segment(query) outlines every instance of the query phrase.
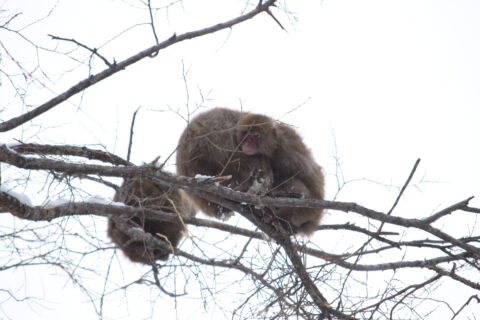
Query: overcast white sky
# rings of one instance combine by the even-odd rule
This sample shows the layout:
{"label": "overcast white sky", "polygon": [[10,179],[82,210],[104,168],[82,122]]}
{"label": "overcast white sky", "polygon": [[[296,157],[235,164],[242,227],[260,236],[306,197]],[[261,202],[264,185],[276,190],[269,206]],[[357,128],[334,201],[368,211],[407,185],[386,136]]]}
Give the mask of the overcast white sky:
{"label": "overcast white sky", "polygon": [[[281,31],[271,18],[264,15],[226,32],[190,41],[163,51],[155,59],[148,59],[106,80],[35,120],[26,128],[2,135],[1,143],[20,137],[27,142],[58,143],[104,146],[110,151],[125,156],[131,116],[138,107],[142,107],[137,119],[133,160],[138,163],[171,153],[186,122],[168,108],[186,115],[187,98],[182,70],[186,68],[190,108],[201,103],[200,92],[207,100],[203,105],[240,108],[270,115],[297,127],[327,175],[327,195],[332,198],[337,190],[335,156],[340,158],[343,175],[346,180],[366,179],[401,187],[417,158],[423,159],[414,181],[419,187],[410,189],[397,213],[405,217],[421,216],[474,195],[473,205],[480,206],[480,154],[478,141],[480,136],[480,2],[475,0],[401,0],[326,0],[321,1],[289,1],[288,6],[298,20],[292,24],[285,15],[278,15],[288,32]],[[39,45],[51,48],[57,43],[49,39],[48,34],[75,39],[93,47],[101,46],[122,30],[135,23],[148,21],[147,13],[132,6],[136,1],[61,0],[48,18],[22,31]],[[184,8],[171,8],[168,17],[159,13],[156,20],[161,40],[172,35],[213,24],[223,11],[225,19],[238,12],[232,1],[192,1],[183,1]],[[52,54],[40,53],[41,65],[53,82],[30,86],[25,102],[35,107],[85,78],[87,69],[80,67],[65,75],[77,63]],[[363,180],[347,185],[340,195],[340,200],[355,201],[372,208],[384,210],[392,204],[396,190]],[[65,297],[78,295],[69,284],[58,288],[61,294],[51,299],[57,303],[49,309],[19,310],[19,304],[10,302],[2,308],[15,319],[63,319],[77,304],[65,304]],[[102,55],[119,61],[153,44],[152,35],[147,25],[136,29],[101,48]],[[38,0],[4,0],[0,2],[1,18],[16,12],[24,12],[9,26],[16,29],[44,16],[56,1]],[[32,47],[14,35],[0,29],[0,43],[29,71],[36,65],[36,55]],[[0,91],[2,108],[7,108],[0,116],[3,120],[23,111],[3,76]],[[464,235],[476,225],[457,219],[452,221]],[[0,47],[2,67],[14,70],[15,65]],[[345,223],[345,216],[332,213],[325,218],[326,223]],[[45,282],[41,289],[50,296],[54,290]],[[79,311],[68,319],[86,319]],[[5,283],[5,272],[0,272],[0,283]],[[61,51],[70,47],[60,43]],[[95,73],[104,67],[98,63]],[[170,311],[173,306],[160,306]]]}

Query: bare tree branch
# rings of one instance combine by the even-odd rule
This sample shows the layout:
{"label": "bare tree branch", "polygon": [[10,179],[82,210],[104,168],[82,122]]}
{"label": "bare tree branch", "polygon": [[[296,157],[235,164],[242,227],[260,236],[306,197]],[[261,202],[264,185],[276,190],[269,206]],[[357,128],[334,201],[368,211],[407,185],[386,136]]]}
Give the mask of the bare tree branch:
{"label": "bare tree branch", "polygon": [[[383,222],[405,227],[412,227],[424,231],[463,249],[473,254],[476,258],[480,258],[480,248],[471,245],[460,241],[420,219],[408,219],[392,216],[352,203],[321,200],[261,197],[238,192],[225,187],[212,184],[206,185],[204,181],[198,181],[193,178],[175,176],[166,172],[156,171],[150,166],[128,167],[112,167],[96,165],[66,163],[58,160],[27,158],[9,148],[5,145],[0,145],[0,161],[25,169],[42,170],[50,170],[67,174],[89,174],[122,177],[148,177],[163,186],[181,188],[227,207],[233,201],[237,203],[245,203],[260,207],[298,207],[325,208],[355,213]],[[465,209],[472,198],[468,198],[461,203]],[[231,200],[228,203],[225,199]]]}
{"label": "bare tree branch", "polygon": [[107,78],[114,74],[143,59],[152,55],[161,50],[180,42],[196,38],[222,30],[230,28],[254,17],[268,10],[277,0],[269,0],[264,3],[261,3],[249,12],[225,22],[220,23],[200,30],[189,32],[179,35],[174,35],[168,39],[138,53],[120,62],[116,63],[107,69],[88,78],[81,81],[66,91],[45,103],[30,111],[22,115],[0,123],[0,132],[8,131],[21,125],[48,111],[78,93]]}
{"label": "bare tree branch", "polygon": [[[239,213],[256,226],[271,239],[281,246],[289,260],[298,282],[309,297],[304,296],[316,309],[316,314],[322,318],[354,319],[358,313],[376,310],[388,301],[396,300],[399,305],[419,288],[429,285],[443,276],[447,276],[473,289],[478,289],[478,284],[452,271],[445,271],[441,265],[447,263],[456,263],[469,264],[475,269],[479,250],[477,236],[457,239],[431,226],[430,223],[437,221],[446,215],[459,210],[477,213],[477,209],[468,206],[470,198],[451,206],[423,219],[405,219],[369,209],[354,203],[303,199],[261,197],[238,192],[214,183],[219,179],[224,181],[225,177],[214,177],[210,179],[198,179],[187,177],[179,177],[160,170],[150,165],[137,167],[118,157],[102,151],[70,146],[61,146],[20,144],[12,146],[0,145],[0,161],[25,170],[47,170],[73,176],[96,175],[102,177],[147,178],[163,186],[181,188]],[[343,225],[319,226],[318,231],[342,229],[361,233],[371,241],[375,240],[386,245],[371,250],[337,255],[294,243],[284,222],[278,219],[268,207],[318,207],[344,211],[350,211],[377,221],[406,228],[415,228],[436,236],[439,240],[394,241],[386,237],[398,234],[394,232],[374,232],[349,224]],[[408,286],[351,313],[332,307],[319,288],[311,271],[307,269],[300,254],[305,254],[322,259],[329,265],[334,265],[353,272],[396,270],[408,268],[427,268],[437,273],[435,277],[418,285]],[[115,217],[145,216],[163,221],[178,222],[178,215],[150,209],[90,202],[73,202],[52,206],[31,206],[22,202],[11,193],[0,191],[0,207],[20,218],[35,221],[49,221],[60,217],[76,215],[97,215]],[[368,255],[391,249],[410,247],[439,249],[445,255],[417,260],[408,260],[371,264],[360,264],[359,259]],[[182,222],[203,227],[212,228],[258,240],[265,240],[263,233],[248,230],[222,223],[203,219],[184,217]],[[275,286],[267,286],[261,275],[249,269],[244,270],[237,256],[238,265],[225,262],[222,266],[226,268],[230,266],[252,276],[276,294],[279,305],[290,305],[282,299],[286,293]],[[48,156],[55,157],[79,156],[89,160],[107,162],[115,166],[70,162],[48,158]],[[180,256],[206,265],[220,263],[206,260],[178,250]],[[141,239],[146,243],[160,240],[154,237],[145,236],[140,233],[131,235],[132,239]],[[299,312],[312,312],[298,308]]]}
{"label": "bare tree branch", "polygon": [[68,156],[74,156],[83,157],[90,160],[96,160],[117,165],[132,166],[133,164],[114,154],[99,150],[95,150],[83,147],[64,145],[59,146],[57,145],[24,144],[23,144],[12,145],[9,145],[9,148],[23,154],[51,155]]}
{"label": "bare tree branch", "polygon": [[64,41],[71,42],[89,51],[94,55],[100,58],[108,67],[112,67],[113,65],[114,64],[110,62],[104,57],[102,55],[98,53],[98,49],[97,48],[93,48],[93,49],[84,44],[81,43],[74,39],[69,39],[61,37],[56,36],[49,34],[50,37],[55,40],[60,40]]}

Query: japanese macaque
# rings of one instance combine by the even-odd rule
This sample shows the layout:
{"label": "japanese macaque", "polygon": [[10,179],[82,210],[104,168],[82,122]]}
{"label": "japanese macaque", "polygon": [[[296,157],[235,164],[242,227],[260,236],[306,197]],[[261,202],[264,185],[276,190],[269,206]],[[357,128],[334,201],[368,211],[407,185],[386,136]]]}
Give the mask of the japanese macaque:
{"label": "japanese macaque", "polygon": [[[321,167],[315,162],[310,151],[295,130],[266,116],[255,114],[243,114],[237,126],[236,137],[240,144],[242,152],[251,156],[262,155],[270,159],[271,168],[274,176],[274,185],[271,191],[273,195],[291,195],[302,198],[324,199],[324,178]],[[315,231],[323,214],[323,210],[318,208],[298,208],[282,207],[280,208],[273,208],[276,215],[290,223],[293,231],[308,235]]]}
{"label": "japanese macaque", "polygon": [[[139,216],[126,219],[126,226],[129,228],[141,228],[145,231],[161,239],[165,240],[166,245],[161,247],[149,244],[142,241],[131,239],[129,235],[124,232],[118,224],[120,222],[114,218],[110,217],[108,223],[108,235],[111,239],[123,252],[131,261],[152,265],[157,260],[167,260],[173,248],[176,248],[186,229],[184,224],[179,222],[178,223],[155,220]],[[182,191],[175,189],[163,188],[148,180],[137,178],[126,180],[114,196],[114,201],[121,202],[131,206],[149,208],[177,214],[181,216],[195,216],[196,212],[192,204],[187,198]]]}
{"label": "japanese macaque", "polygon": [[[176,160],[177,164],[177,174],[192,177],[199,175],[208,176],[223,176],[232,175],[231,179],[222,182],[222,184],[235,190],[256,194],[264,194],[272,188],[273,178],[269,159],[260,154],[254,155],[247,154],[239,149],[240,145],[236,137],[236,127],[243,113],[229,109],[217,108],[200,114],[193,119],[183,133],[179,141]],[[194,195],[190,195],[197,207],[208,215],[222,219],[232,214],[230,210]]]}
{"label": "japanese macaque", "polygon": [[[227,182],[227,186],[240,191],[277,196],[291,196],[301,198],[323,199],[324,195],[323,189],[324,179],[321,168],[314,161],[311,153],[295,130],[266,116],[220,108],[216,108],[201,114],[192,120],[180,139],[177,151],[177,171],[179,175],[194,176],[198,174],[210,176],[232,175],[232,180]],[[271,208],[277,216],[288,223],[294,233],[311,234],[318,224],[323,213],[322,209],[312,208],[283,208]],[[213,216],[221,216],[224,209],[197,196],[192,196],[193,200],[202,211]]]}

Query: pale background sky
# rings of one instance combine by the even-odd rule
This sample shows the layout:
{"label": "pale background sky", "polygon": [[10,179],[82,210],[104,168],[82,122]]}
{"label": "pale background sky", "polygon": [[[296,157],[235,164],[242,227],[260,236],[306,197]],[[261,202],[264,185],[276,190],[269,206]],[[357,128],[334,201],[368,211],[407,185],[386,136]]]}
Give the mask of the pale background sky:
{"label": "pale background sky", "polygon": [[[221,106],[264,113],[296,126],[327,175],[327,196],[331,199],[337,191],[335,156],[340,158],[343,178],[350,182],[339,195],[340,200],[357,202],[373,209],[385,210],[389,208],[417,158],[423,159],[414,181],[416,188],[410,188],[395,214],[410,218],[424,216],[473,195],[477,197],[471,204],[480,207],[480,152],[478,147],[480,106],[480,1],[457,1],[324,0],[320,1],[290,1],[287,6],[298,20],[292,24],[285,15],[278,15],[288,32],[281,31],[272,19],[265,14],[228,31],[183,43],[163,51],[154,59],[147,59],[115,75],[38,118],[21,130],[2,134],[1,143],[12,142],[13,137],[28,142],[80,144],[104,148],[125,157],[132,113],[141,105],[137,120],[132,161],[138,163],[171,153],[186,122],[169,108],[185,116],[187,99],[182,69],[186,69],[190,109],[201,103],[201,94],[207,100],[203,104],[208,107]],[[75,39],[93,47],[99,47],[122,30],[136,23],[149,21],[147,12],[135,8],[134,1],[82,1],[60,0],[50,17],[24,30],[24,34],[41,46],[53,48],[57,42],[49,39],[48,34]],[[90,306],[65,301],[86,298],[66,280],[36,268],[42,280],[34,279],[24,271],[0,272],[0,284],[22,281],[22,290],[49,298],[48,308],[37,306],[23,307],[21,303],[10,301],[0,306],[0,320],[3,312],[15,319],[88,319],[94,316]],[[160,40],[183,32],[205,27],[233,16],[242,7],[234,6],[235,1],[192,1],[171,9],[167,18],[161,12],[156,18]],[[42,52],[40,56],[41,66],[53,81],[30,86],[25,100],[27,105],[37,106],[80,81],[87,75],[85,67],[79,67],[77,62]],[[153,44],[153,38],[148,26],[140,26],[101,49],[102,55],[119,61]],[[9,26],[19,28],[44,16],[56,1],[38,0],[5,0],[0,2],[1,18],[16,12],[24,12]],[[9,53],[30,72],[36,65],[35,51],[26,42],[1,29],[0,40]],[[25,109],[14,99],[7,81],[2,76],[0,119],[5,120]],[[163,315],[174,310],[173,300],[161,297],[153,310],[140,311],[143,302],[130,302],[129,313],[124,318],[141,319],[161,309]],[[461,214],[456,218],[443,221],[461,235],[480,229],[467,214]],[[350,220],[348,215],[330,212],[324,223],[342,223]],[[16,66],[0,47],[2,66],[7,72],[15,70]],[[178,313],[179,318],[200,317],[202,310],[199,306],[189,308],[188,314]],[[222,317],[222,312],[213,307],[204,313],[205,319]],[[123,262],[123,270],[146,271],[143,267]],[[0,215],[1,224],[16,224],[10,218]],[[39,204],[45,199],[31,194],[32,202]],[[59,49],[66,51],[74,47],[61,42]],[[94,73],[105,68],[98,61]],[[106,197],[112,194],[102,189],[97,192]],[[324,239],[313,237],[312,242],[324,243]],[[458,303],[463,303],[466,297],[459,293]],[[456,284],[444,290],[457,290],[460,285]],[[86,57],[79,49],[77,57]],[[97,232],[105,238],[104,229]],[[152,291],[138,295],[158,294]],[[34,77],[44,81],[37,72]]]}

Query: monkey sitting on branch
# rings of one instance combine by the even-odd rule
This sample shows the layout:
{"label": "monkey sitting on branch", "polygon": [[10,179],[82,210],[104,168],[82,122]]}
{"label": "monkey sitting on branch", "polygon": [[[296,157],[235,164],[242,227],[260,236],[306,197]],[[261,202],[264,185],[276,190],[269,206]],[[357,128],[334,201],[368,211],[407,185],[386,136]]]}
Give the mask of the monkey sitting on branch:
{"label": "monkey sitting on branch", "polygon": [[[264,195],[280,196],[285,195],[303,198],[324,199],[324,178],[321,167],[315,162],[311,153],[295,130],[264,115],[241,112],[223,108],[215,108],[199,115],[192,120],[181,136],[177,151],[177,174],[187,176],[193,176],[200,174],[209,176],[232,175],[232,179],[227,186],[236,190]],[[307,235],[313,233],[318,225],[323,214],[323,210],[319,208],[303,208],[279,207],[271,208],[276,216],[289,223],[291,232]],[[195,204],[208,215],[220,217],[225,209],[195,195],[190,195]]]}
{"label": "monkey sitting on branch", "polygon": [[[136,216],[123,220],[120,218],[110,217],[108,220],[108,235],[111,239],[123,252],[131,261],[152,265],[156,260],[167,260],[169,256],[177,246],[186,231],[185,225],[181,222],[170,222],[151,219],[140,216]],[[183,192],[176,189],[163,188],[151,181],[144,179],[136,178],[126,180],[114,196],[114,201],[121,202],[131,206],[159,210],[176,214],[180,216],[195,216],[196,211],[191,203],[183,193]],[[159,239],[163,239],[165,243],[160,246],[155,244],[155,242],[147,242],[131,238],[124,230],[125,225],[129,229],[134,228],[138,228],[150,234]]]}
{"label": "monkey sitting on branch", "polygon": [[[255,194],[263,194],[269,191],[273,184],[273,176],[268,158],[262,155],[248,155],[240,151],[236,135],[236,129],[241,113],[231,110],[218,108],[198,115],[193,119],[180,137],[176,157],[177,171],[178,175],[194,177],[203,176],[232,176],[229,180],[220,183],[235,190]],[[189,194],[194,203],[207,215],[222,219],[232,214],[230,210],[195,195]]]}

